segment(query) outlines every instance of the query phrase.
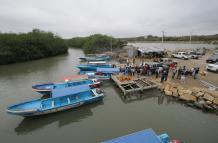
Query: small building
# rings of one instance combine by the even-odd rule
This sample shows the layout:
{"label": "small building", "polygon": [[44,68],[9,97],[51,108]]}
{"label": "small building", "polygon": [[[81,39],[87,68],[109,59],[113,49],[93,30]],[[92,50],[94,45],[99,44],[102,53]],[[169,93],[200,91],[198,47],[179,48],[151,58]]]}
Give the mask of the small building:
{"label": "small building", "polygon": [[133,58],[137,56],[138,56],[138,51],[137,47],[131,46],[133,45],[129,45],[124,48],[127,48],[128,56],[129,58]]}
{"label": "small building", "polygon": [[146,46],[142,44],[132,44],[134,45],[129,45],[125,47],[128,49],[128,57],[130,58],[138,56],[141,57],[163,57],[166,53],[163,47],[151,46]]}

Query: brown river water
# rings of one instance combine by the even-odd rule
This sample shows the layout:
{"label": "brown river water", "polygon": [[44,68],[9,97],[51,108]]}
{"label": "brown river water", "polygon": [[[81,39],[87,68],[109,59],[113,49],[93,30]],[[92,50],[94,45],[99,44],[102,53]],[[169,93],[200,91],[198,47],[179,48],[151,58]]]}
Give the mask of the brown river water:
{"label": "brown river water", "polygon": [[18,116],[10,115],[5,112],[5,108],[9,105],[32,99],[41,98],[41,95],[31,90],[31,86],[34,84],[60,81],[63,76],[77,74],[78,70],[74,66],[80,62],[78,58],[84,55],[81,50],[69,49],[68,54],[50,58],[22,63],[3,66],[0,66],[0,135],[1,143],[24,143],[28,142],[35,143],[58,143],[62,142],[85,143],[94,143],[99,142],[148,128],[152,128],[157,134],[168,133],[172,138],[181,139],[189,143],[218,143],[218,116],[215,114],[205,113],[199,110],[185,106],[181,103],[177,102],[172,99],[163,97],[158,90],[152,90],[145,92],[141,98],[136,98],[127,101],[121,98],[121,93],[111,80],[104,83],[102,88],[105,92],[105,97],[102,102],[95,103],[75,109],[37,117],[26,118]]}

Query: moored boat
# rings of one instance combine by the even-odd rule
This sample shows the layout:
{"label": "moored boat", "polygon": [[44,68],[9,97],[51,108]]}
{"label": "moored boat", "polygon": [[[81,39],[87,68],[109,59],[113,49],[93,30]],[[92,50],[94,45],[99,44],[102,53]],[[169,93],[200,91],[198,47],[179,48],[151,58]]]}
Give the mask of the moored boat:
{"label": "moored boat", "polygon": [[44,95],[50,95],[52,90],[52,89],[56,89],[69,87],[74,86],[87,84],[88,85],[92,88],[96,88],[100,87],[100,82],[98,80],[94,79],[83,79],[85,80],[69,81],[68,81],[60,83],[52,83],[40,84],[34,85],[32,86],[32,90],[36,91]]}
{"label": "moored boat", "polygon": [[154,129],[148,129],[144,130],[133,133],[116,138],[109,140],[101,142],[102,143],[186,143],[180,140],[170,140],[170,139],[169,135],[165,133],[158,135],[152,130]]}
{"label": "moored boat", "polygon": [[120,70],[119,68],[97,68],[95,73],[95,71],[80,71],[80,74],[83,75],[87,75],[88,77],[88,78],[92,79],[105,80],[109,80],[111,77],[111,75],[116,74],[117,74],[121,71]]}
{"label": "moored boat", "polygon": [[52,97],[47,99],[39,99],[25,102],[17,104],[10,106],[7,108],[7,112],[11,114],[23,116],[33,116],[47,114],[60,111],[74,108],[87,104],[102,100],[104,96],[102,92],[95,88],[96,89],[92,89],[87,85],[79,85],[77,86],[73,86],[65,88],[55,89],[52,90]]}
{"label": "moored boat", "polygon": [[112,68],[112,65],[110,64],[108,64],[104,61],[100,61],[96,62],[90,62],[87,64],[81,64],[77,66],[76,67],[80,69],[82,71],[96,71],[98,67],[99,68]]}
{"label": "moored boat", "polygon": [[148,129],[140,131],[127,135],[116,138],[109,140],[101,142],[103,143],[170,143],[170,140],[168,135],[166,134],[162,134],[158,136],[152,129]]}
{"label": "moored boat", "polygon": [[92,56],[88,56],[79,58],[80,60],[87,61],[106,61],[111,59],[111,57],[106,55],[94,55]]}
{"label": "moored boat", "polygon": [[92,71],[80,71],[80,74],[84,75],[83,74],[87,75],[89,79],[96,79],[100,81],[104,80],[108,80],[112,77],[108,74],[99,73]]}

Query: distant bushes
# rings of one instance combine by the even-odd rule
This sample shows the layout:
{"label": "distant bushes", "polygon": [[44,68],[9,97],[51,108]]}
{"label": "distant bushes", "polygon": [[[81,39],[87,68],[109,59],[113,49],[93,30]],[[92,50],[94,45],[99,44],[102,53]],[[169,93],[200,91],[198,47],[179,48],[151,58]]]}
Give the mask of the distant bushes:
{"label": "distant bushes", "polygon": [[[213,43],[217,44],[218,38],[218,34],[214,34],[216,35],[192,35],[192,41],[202,41],[206,43]],[[132,37],[130,38],[121,38],[122,40],[131,41],[161,41],[162,39],[162,37],[155,36],[149,35],[147,36]],[[188,41],[190,40],[190,36],[164,36],[164,41]]]}
{"label": "distant bushes", "polygon": [[50,32],[46,32],[38,30],[39,29],[34,29],[32,32],[19,34],[7,33],[0,33],[0,64],[6,64],[20,62],[26,61],[43,58],[65,53],[67,52],[67,46],[64,40]]}
{"label": "distant bushes", "polygon": [[120,40],[106,35],[97,34],[86,37],[78,37],[70,39],[67,40],[67,45],[74,48],[78,48],[83,49],[86,54],[95,53],[100,53],[106,51],[110,51],[111,49],[111,43],[112,45],[113,50],[115,50],[121,48],[123,48],[122,47],[124,43]]}

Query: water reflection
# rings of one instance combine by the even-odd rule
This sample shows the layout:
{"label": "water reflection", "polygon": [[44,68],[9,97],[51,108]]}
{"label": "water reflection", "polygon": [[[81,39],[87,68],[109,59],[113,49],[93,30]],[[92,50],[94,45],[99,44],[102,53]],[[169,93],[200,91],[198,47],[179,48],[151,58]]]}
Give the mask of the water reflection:
{"label": "water reflection", "polygon": [[160,94],[162,95],[158,96],[158,104],[160,105],[164,103],[164,95]]}
{"label": "water reflection", "polygon": [[[50,57],[45,59],[41,59],[32,61],[25,62],[23,63],[19,63],[8,65],[6,65],[0,66],[0,74],[2,77],[10,75],[16,76],[19,75],[25,75],[29,73],[36,72],[41,72],[45,73],[49,72],[51,68],[58,66],[60,64],[62,64],[62,62],[67,60],[67,58],[69,58],[68,54],[64,54],[56,57]],[[13,70],[16,69],[16,71]]]}
{"label": "water reflection", "polygon": [[134,92],[126,96],[124,96],[122,92],[121,92],[119,88],[114,85],[115,89],[115,90],[119,96],[123,103],[128,104],[126,103],[138,102],[136,101],[146,100],[152,98],[157,101],[158,105],[162,105],[162,104],[166,105],[173,104],[178,104],[184,106],[185,104],[185,103],[177,98],[173,97],[165,96],[164,93],[157,89],[154,89],[146,90],[143,92]]}
{"label": "water reflection", "polygon": [[98,106],[103,106],[103,101],[102,101],[91,104],[81,107],[70,110],[68,110],[51,114],[39,116],[24,118],[18,126],[14,129],[15,131],[18,135],[27,134],[30,132],[40,129],[45,126],[55,122],[58,122],[58,127],[60,128],[66,125],[68,125],[75,122],[79,122],[83,119],[87,118],[93,115],[93,112],[90,110]]}

